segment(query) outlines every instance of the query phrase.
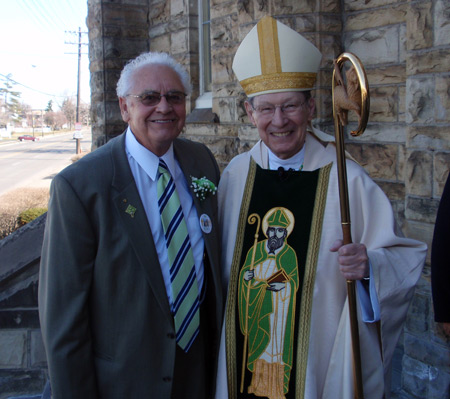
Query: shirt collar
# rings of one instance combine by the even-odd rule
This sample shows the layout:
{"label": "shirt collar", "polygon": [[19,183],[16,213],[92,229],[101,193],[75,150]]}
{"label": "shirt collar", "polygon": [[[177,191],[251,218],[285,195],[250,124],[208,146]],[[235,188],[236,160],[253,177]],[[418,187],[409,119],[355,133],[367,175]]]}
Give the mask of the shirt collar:
{"label": "shirt collar", "polygon": [[280,167],[282,167],[286,170],[292,169],[296,171],[300,170],[303,164],[305,152],[305,147],[303,146],[301,150],[290,158],[288,159],[282,159],[278,157],[268,148],[268,152],[269,166],[271,170],[276,170]]}
{"label": "shirt collar", "polygon": [[[152,180],[156,181],[158,175],[159,157],[140,144],[137,140],[129,127],[126,132],[125,147],[127,152],[139,165]],[[175,176],[176,167],[175,166],[175,158],[173,149],[173,145],[172,143],[169,149],[161,158],[165,161],[172,176]]]}

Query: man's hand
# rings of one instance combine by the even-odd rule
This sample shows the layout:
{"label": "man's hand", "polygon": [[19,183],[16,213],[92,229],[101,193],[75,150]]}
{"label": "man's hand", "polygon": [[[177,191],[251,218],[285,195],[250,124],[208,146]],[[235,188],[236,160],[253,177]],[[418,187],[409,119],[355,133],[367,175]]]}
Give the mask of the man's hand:
{"label": "man's hand", "polygon": [[330,249],[331,252],[338,252],[338,261],[340,266],[340,270],[345,279],[350,280],[359,280],[369,276],[370,272],[369,265],[369,261],[366,248],[364,244],[354,243],[343,245],[343,240],[336,240]]}

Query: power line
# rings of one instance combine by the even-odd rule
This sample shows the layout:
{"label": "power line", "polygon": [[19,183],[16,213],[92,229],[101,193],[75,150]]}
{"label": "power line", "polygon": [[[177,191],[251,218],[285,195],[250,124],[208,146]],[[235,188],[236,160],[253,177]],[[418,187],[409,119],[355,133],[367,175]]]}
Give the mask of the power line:
{"label": "power line", "polygon": [[57,97],[64,98],[73,96],[76,94],[73,94],[70,96],[56,95],[43,92],[39,90],[35,89],[16,81],[8,76],[0,73],[0,77],[1,76],[7,79],[7,80],[24,87],[28,89],[38,93],[41,94],[53,97]]}
{"label": "power line", "polygon": [[58,30],[63,30],[64,28],[64,24],[60,24],[60,19],[57,14],[54,13],[54,8],[46,8],[41,1],[31,0],[33,4],[34,4],[37,11],[46,21],[52,21],[52,24],[58,25]]}
{"label": "power line", "polygon": [[35,20],[35,21],[39,26],[43,26],[45,25],[52,30],[54,29],[48,22],[48,20],[44,17],[42,17],[39,13],[32,9],[30,5],[26,0],[22,0],[22,2],[26,9],[30,10],[29,11],[28,13],[31,18]]}

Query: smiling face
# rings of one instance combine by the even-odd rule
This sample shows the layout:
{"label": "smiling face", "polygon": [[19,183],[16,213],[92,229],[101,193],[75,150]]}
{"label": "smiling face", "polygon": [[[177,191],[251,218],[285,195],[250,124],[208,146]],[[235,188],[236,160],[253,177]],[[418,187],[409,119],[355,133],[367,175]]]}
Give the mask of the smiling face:
{"label": "smiling face", "polygon": [[[160,101],[157,105],[151,106],[146,106],[141,102],[139,98],[129,96],[119,98],[119,103],[123,120],[128,123],[138,142],[156,155],[161,156],[165,154],[173,141],[181,132],[184,126],[186,117],[186,108],[184,100],[181,104],[176,105],[172,105],[168,103],[165,97],[161,97]],[[169,92],[185,92],[184,88],[180,79],[176,72],[171,68],[165,65],[145,65],[136,70],[132,77],[132,82],[130,90],[127,94],[136,95],[140,95],[146,92],[158,92],[163,95]]]}
{"label": "smiling face", "polygon": [[[312,98],[305,100],[305,95],[301,92],[281,92],[260,95],[253,98],[253,106],[247,101],[245,105],[248,116],[257,129],[262,140],[276,156],[282,159],[288,159],[300,151],[304,145],[308,123],[312,120],[315,109],[315,104]],[[272,115],[265,114],[264,109],[276,107]],[[296,112],[292,113],[291,108],[296,108]]]}

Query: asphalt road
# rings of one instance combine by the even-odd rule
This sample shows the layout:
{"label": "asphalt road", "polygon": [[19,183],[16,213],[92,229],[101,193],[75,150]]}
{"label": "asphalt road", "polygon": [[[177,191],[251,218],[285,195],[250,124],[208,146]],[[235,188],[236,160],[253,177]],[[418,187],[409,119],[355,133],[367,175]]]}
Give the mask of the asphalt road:
{"label": "asphalt road", "polygon": [[[16,188],[31,187],[49,187],[51,181],[54,176],[65,167],[72,163],[72,159],[76,154],[76,140],[73,139],[73,131],[69,133],[50,135],[43,138],[38,141],[28,141],[8,143],[0,143],[0,196]],[[90,151],[91,145],[91,133],[90,129],[83,129],[83,139],[81,139],[81,145],[82,151]]]}

